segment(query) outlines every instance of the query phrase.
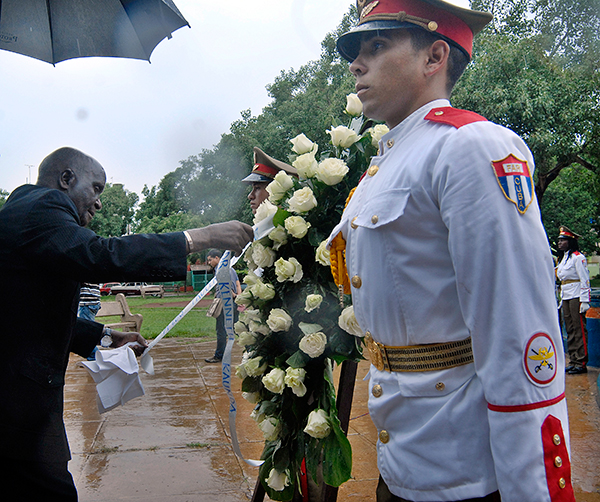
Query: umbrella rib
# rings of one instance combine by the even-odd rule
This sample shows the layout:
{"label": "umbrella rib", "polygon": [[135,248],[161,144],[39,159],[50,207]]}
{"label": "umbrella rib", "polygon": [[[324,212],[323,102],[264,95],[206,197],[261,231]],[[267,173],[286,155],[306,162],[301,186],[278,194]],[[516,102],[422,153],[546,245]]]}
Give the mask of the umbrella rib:
{"label": "umbrella rib", "polygon": [[50,41],[51,59],[51,65],[56,66],[54,47],[53,32],[52,21],[52,17],[50,5],[50,0],[46,0],[47,11],[48,17],[48,21]]}

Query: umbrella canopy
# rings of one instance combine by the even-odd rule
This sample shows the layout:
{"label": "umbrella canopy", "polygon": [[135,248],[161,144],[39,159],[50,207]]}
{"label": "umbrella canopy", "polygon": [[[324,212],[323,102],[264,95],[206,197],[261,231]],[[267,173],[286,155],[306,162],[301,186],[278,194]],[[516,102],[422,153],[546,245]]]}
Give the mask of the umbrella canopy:
{"label": "umbrella canopy", "polygon": [[171,0],[1,0],[0,5],[0,49],[22,54],[54,64],[68,59],[94,56],[121,57],[147,60],[158,43],[166,37],[171,38],[171,33],[181,27],[189,25]]}

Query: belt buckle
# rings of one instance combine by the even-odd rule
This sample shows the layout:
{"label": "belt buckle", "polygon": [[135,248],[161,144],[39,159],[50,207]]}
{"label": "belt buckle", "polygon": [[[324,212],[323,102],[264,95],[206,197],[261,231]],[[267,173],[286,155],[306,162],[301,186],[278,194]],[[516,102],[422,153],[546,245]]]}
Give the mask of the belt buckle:
{"label": "belt buckle", "polygon": [[367,344],[367,347],[371,356],[371,362],[379,371],[383,371],[387,366],[389,369],[389,364],[387,358],[387,354],[384,345],[374,340],[370,334],[365,334],[365,340]]}

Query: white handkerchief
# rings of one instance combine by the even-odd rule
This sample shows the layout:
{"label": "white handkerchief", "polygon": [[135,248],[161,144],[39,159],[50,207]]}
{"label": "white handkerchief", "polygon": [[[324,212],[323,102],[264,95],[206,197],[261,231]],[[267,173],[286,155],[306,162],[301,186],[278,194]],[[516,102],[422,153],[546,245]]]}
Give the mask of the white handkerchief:
{"label": "white handkerchief", "polygon": [[139,369],[135,354],[129,346],[126,345],[116,349],[96,351],[96,360],[79,363],[87,369],[97,385],[98,400],[97,398],[99,412],[103,413],[136,397],[144,395],[144,389],[139,376]]}

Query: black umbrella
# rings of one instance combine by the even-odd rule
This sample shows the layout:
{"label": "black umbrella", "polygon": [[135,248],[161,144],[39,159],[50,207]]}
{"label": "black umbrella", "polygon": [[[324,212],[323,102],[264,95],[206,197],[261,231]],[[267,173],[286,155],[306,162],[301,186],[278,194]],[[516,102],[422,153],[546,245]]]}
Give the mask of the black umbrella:
{"label": "black umbrella", "polygon": [[171,38],[171,33],[181,27],[189,25],[171,0],[0,0],[0,49],[16,52],[54,64],[68,59],[95,56],[120,57],[149,60],[151,54],[158,43],[166,37]]}

